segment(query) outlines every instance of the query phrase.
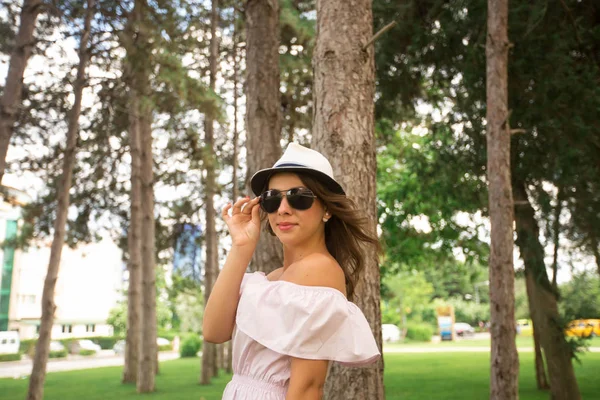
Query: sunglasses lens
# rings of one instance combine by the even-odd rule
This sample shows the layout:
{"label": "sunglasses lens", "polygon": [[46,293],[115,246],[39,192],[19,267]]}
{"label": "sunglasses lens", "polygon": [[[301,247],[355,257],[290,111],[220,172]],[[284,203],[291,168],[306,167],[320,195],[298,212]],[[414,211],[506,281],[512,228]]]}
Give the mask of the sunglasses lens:
{"label": "sunglasses lens", "polygon": [[314,201],[314,196],[311,192],[307,190],[297,189],[293,189],[289,196],[287,198],[289,205],[298,210],[305,210],[309,209],[312,205]]}
{"label": "sunglasses lens", "polygon": [[[295,188],[289,190],[286,195],[287,201],[292,208],[299,210],[306,210],[310,208],[314,201],[314,195],[310,190],[302,188]],[[272,213],[278,210],[281,204],[283,194],[277,190],[268,190],[261,195],[260,204],[263,210],[268,213]]]}
{"label": "sunglasses lens", "polygon": [[262,194],[260,203],[261,207],[265,212],[270,213],[276,212],[281,203],[282,198],[282,194],[280,192],[271,190]]}

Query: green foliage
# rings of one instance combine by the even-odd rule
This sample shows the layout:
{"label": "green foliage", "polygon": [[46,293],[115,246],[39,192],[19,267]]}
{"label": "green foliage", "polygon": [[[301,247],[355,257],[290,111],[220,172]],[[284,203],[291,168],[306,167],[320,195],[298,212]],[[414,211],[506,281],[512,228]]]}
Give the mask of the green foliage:
{"label": "green foliage", "polygon": [[201,340],[198,334],[188,334],[183,340],[180,347],[180,355],[182,358],[187,357],[197,357],[197,353],[201,350]]}
{"label": "green foliage", "polygon": [[127,324],[127,304],[124,302],[120,302],[110,310],[107,320],[107,324],[111,325],[115,334],[120,336],[126,334]]}
{"label": "green foliage", "polygon": [[20,340],[19,351],[21,353],[26,354],[30,354],[31,349],[34,348],[37,342],[37,339],[22,339],[24,340]]}
{"label": "green foliage", "polygon": [[[121,337],[126,334],[127,322],[127,302],[121,301],[109,311],[109,315],[106,322],[113,327],[116,336]],[[168,302],[168,301],[161,296],[157,296],[156,306],[157,324],[159,329],[163,329],[170,326],[172,315]],[[157,285],[159,280],[157,276]]]}
{"label": "green foliage", "polygon": [[80,349],[78,354],[82,356],[91,356],[96,354],[96,352],[95,350],[87,349]]}
{"label": "green foliage", "polygon": [[91,340],[95,343],[99,345],[100,345],[101,349],[105,350],[108,349],[112,349],[117,341],[126,338],[123,336],[109,336],[105,337],[91,337],[85,338]]}
{"label": "green foliage", "polygon": [[[383,284],[386,288],[387,297],[386,302],[386,309],[389,308],[386,312],[395,312],[400,316],[411,313],[415,309],[423,307],[430,302],[433,292],[433,288],[431,284],[425,280],[423,274],[417,271],[403,272],[393,276],[384,277]],[[393,320],[388,323],[397,323]]]}
{"label": "green foliage", "polygon": [[49,354],[49,358],[63,358],[67,357],[68,352],[67,352],[66,348],[65,350],[55,351],[50,351]]}
{"label": "green foliage", "polygon": [[0,362],[17,361],[21,360],[21,353],[17,353],[13,354],[0,354]]}
{"label": "green foliage", "polygon": [[596,273],[584,272],[572,276],[572,280],[560,286],[561,296],[561,300],[559,304],[561,313],[567,321],[575,319],[591,319],[600,318],[600,278]]}
{"label": "green foliage", "polygon": [[433,328],[427,324],[422,324],[410,323],[407,325],[406,338],[415,341],[430,342],[433,335]]}
{"label": "green foliage", "polygon": [[386,301],[382,301],[380,306],[381,308],[382,324],[387,324],[400,325],[402,317],[399,307],[395,307]]}
{"label": "green foliage", "polygon": [[473,301],[468,301],[456,298],[453,298],[446,301],[446,303],[454,306],[455,316],[456,322],[465,322],[475,327],[478,326],[479,321],[490,321],[490,305],[481,303],[477,304]]}
{"label": "green foliage", "polygon": [[173,348],[172,344],[165,344],[167,345],[162,345],[158,346],[158,351],[169,351],[173,350]]}

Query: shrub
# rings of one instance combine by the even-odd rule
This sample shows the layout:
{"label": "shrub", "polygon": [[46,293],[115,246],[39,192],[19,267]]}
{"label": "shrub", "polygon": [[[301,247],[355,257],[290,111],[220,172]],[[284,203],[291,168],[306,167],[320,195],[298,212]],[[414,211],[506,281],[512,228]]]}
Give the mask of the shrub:
{"label": "shrub", "polygon": [[158,351],[171,351],[173,348],[172,344],[166,344],[168,345],[164,345],[158,346]]}
{"label": "shrub", "polygon": [[25,354],[32,354],[34,353],[34,349],[37,341],[36,339],[25,339],[20,341],[19,352]]}
{"label": "shrub", "polygon": [[201,347],[201,340],[197,334],[189,334],[183,341],[180,347],[180,355],[182,358],[187,357],[196,357],[197,354]]}
{"label": "shrub", "polygon": [[65,350],[55,351],[50,351],[49,354],[49,358],[62,358],[66,357],[68,353],[66,349]]}
{"label": "shrub", "polygon": [[421,341],[426,342],[431,341],[433,334],[433,329],[431,326],[424,324],[408,324],[407,329],[406,338],[416,341]]}
{"label": "shrub", "polygon": [[86,339],[90,339],[96,344],[100,345],[101,349],[105,350],[108,349],[112,349],[117,341],[126,338],[119,336],[109,336],[105,337],[91,337]]}
{"label": "shrub", "polygon": [[84,356],[89,356],[97,354],[95,350],[87,349],[83,349],[79,350],[79,355]]}
{"label": "shrub", "polygon": [[16,353],[14,354],[0,354],[0,362],[17,361],[21,360],[21,355],[20,353]]}

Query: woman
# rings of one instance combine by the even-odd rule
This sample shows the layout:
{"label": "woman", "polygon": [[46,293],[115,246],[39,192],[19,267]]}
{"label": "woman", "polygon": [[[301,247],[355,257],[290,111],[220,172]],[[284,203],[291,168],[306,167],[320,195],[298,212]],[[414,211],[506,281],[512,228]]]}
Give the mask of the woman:
{"label": "woman", "polygon": [[[273,167],[257,172],[251,179],[252,190],[258,197],[251,199],[247,197],[226,205],[222,214],[232,237],[232,248],[213,288],[205,309],[202,334],[207,342],[220,343],[233,339],[233,379],[226,387],[223,399],[248,400],[321,399],[330,360],[350,366],[359,366],[374,362],[381,356],[362,310],[346,299],[351,299],[365,262],[360,241],[377,247],[377,238],[365,228],[365,218],[346,196],[340,184],[335,181],[330,163],[318,152],[292,143]],[[261,272],[245,273],[259,239],[261,219],[268,219],[266,230],[280,240],[283,246],[283,266],[267,275]]]}

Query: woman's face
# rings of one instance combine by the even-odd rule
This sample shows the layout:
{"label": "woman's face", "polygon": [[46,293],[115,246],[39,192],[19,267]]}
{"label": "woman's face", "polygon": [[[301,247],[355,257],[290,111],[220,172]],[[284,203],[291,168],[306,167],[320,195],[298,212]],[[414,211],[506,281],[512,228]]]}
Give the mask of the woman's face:
{"label": "woman's face", "polygon": [[[322,203],[317,197],[309,209],[305,210],[299,210],[290,206],[285,195],[277,211],[268,214],[269,222],[273,231],[283,244],[290,245],[299,244],[319,233],[324,234],[324,224],[322,220],[326,213]],[[268,190],[276,189],[284,193],[291,188],[306,187],[299,177],[293,173],[277,173],[269,179]]]}

